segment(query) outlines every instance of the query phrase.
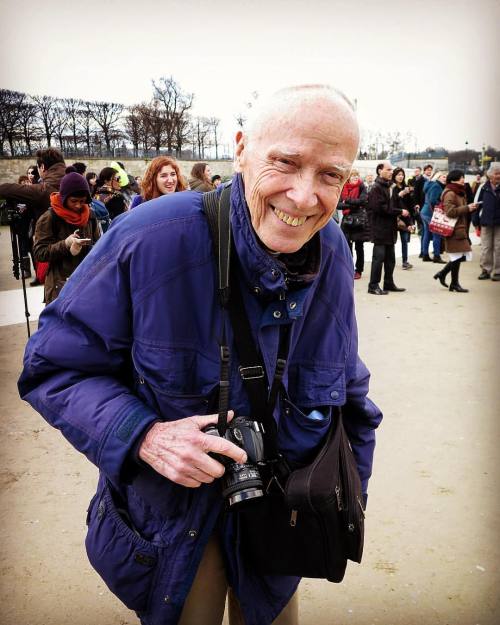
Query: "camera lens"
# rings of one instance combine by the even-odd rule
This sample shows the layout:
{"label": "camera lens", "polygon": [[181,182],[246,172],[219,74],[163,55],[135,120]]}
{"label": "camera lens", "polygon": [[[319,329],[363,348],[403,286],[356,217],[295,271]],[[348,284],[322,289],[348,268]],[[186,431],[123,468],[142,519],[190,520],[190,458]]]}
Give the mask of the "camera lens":
{"label": "camera lens", "polygon": [[222,492],[224,498],[227,498],[230,506],[252,499],[263,496],[263,483],[258,469],[255,465],[247,464],[240,464],[232,463],[227,468],[223,477]]}

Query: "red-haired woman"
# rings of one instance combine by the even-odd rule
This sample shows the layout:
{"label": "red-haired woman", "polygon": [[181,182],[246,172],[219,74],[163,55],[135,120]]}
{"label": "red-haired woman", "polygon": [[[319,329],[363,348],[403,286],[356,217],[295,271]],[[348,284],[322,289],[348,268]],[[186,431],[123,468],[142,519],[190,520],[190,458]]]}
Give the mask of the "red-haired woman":
{"label": "red-haired woman", "polygon": [[129,208],[131,209],[140,204],[167,194],[183,191],[187,189],[187,185],[183,176],[175,159],[165,156],[160,156],[153,159],[148,166],[141,181],[141,195],[135,195]]}

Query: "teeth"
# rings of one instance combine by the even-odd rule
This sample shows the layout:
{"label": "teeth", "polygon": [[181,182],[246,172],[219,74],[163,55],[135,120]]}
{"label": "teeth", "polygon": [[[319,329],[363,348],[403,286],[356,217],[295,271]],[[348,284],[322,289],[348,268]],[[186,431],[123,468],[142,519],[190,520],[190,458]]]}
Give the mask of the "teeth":
{"label": "teeth", "polygon": [[304,216],[299,218],[288,215],[279,209],[273,208],[276,215],[280,220],[290,226],[295,227],[300,226],[304,224],[307,218]]}

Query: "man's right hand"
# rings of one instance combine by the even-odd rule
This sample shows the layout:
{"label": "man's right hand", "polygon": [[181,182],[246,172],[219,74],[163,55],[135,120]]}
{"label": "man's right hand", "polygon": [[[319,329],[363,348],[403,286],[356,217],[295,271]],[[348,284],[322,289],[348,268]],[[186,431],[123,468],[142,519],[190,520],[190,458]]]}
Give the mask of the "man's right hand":
{"label": "man's right hand", "polygon": [[[239,463],[246,462],[247,454],[240,448],[224,438],[207,434],[201,431],[208,425],[217,423],[218,416],[216,415],[195,416],[170,422],[155,423],[145,437],[139,449],[139,457],[161,475],[180,485],[193,488],[199,487],[203,483],[209,483],[223,475],[225,469],[223,465],[207,454],[211,452],[224,455]],[[230,410],[228,420],[232,419],[233,414]]]}

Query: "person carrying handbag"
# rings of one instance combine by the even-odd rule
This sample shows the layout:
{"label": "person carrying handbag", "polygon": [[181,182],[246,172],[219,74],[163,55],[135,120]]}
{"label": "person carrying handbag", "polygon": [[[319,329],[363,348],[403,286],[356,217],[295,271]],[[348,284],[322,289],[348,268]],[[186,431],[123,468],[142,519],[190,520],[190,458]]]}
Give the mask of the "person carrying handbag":
{"label": "person carrying handbag", "polygon": [[[472,260],[472,251],[469,233],[471,218],[471,214],[480,207],[477,203],[467,204],[466,198],[464,173],[460,170],[453,170],[447,175],[445,188],[441,195],[444,211],[449,218],[458,218],[451,236],[445,238],[445,248],[448,255],[448,262],[441,271],[434,275],[434,279],[438,280],[441,284],[452,292],[467,293],[468,289],[463,288],[459,282],[459,274],[461,262]],[[448,288],[445,278],[451,271],[451,282]]]}

